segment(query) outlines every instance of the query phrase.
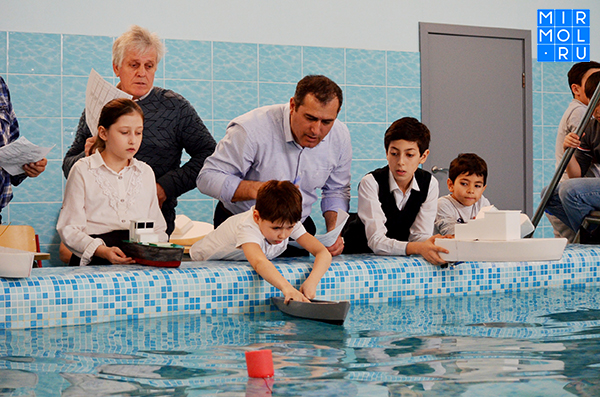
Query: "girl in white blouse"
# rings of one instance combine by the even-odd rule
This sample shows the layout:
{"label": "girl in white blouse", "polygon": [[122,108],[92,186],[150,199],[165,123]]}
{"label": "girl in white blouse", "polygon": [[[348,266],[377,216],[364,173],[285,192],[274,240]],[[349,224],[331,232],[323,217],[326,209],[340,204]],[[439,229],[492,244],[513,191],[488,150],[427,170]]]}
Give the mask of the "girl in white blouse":
{"label": "girl in white blouse", "polygon": [[89,152],[93,154],[79,160],[72,169],[67,180],[63,204],[57,225],[57,229],[62,241],[73,254],[69,265],[132,264],[132,258],[127,257],[118,246],[120,242],[129,238],[129,225],[131,220],[148,219],[155,220],[154,232],[158,234],[160,241],[167,241],[166,223],[159,207],[154,173],[149,166],[133,157],[139,149],[142,140],[143,124],[143,112],[136,103],[128,99],[115,99],[106,104],[102,110],[98,124],[98,136]]}

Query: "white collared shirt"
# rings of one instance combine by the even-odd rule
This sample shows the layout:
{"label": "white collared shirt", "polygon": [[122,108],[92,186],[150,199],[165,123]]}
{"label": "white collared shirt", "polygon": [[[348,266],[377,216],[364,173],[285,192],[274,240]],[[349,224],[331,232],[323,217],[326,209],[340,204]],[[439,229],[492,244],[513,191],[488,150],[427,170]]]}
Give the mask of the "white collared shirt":
{"label": "white collared shirt", "polygon": [[[386,236],[387,230],[385,224],[387,220],[379,199],[379,185],[370,172],[362,178],[358,190],[358,215],[365,226],[365,229],[368,245],[376,255],[406,255],[406,247],[408,242],[400,241]],[[437,210],[437,200],[439,192],[438,181],[432,176],[426,200],[421,206],[416,218],[410,228],[409,242],[426,240],[433,235],[434,223]],[[403,210],[410,196],[412,190],[421,191],[414,175],[410,184],[410,189],[404,194],[397,184],[391,172],[389,172],[389,181],[390,191],[393,195],[398,209]]]}
{"label": "white collared shirt", "polygon": [[159,236],[160,241],[167,241],[166,223],[158,204],[155,176],[151,168],[145,163],[133,158],[129,165],[118,173],[108,167],[98,151],[90,156],[81,159],[73,166],[66,184],[63,204],[57,225],[58,232],[64,244],[81,259],[81,266],[88,264],[97,248],[105,243],[100,239],[93,239],[90,235],[101,234],[117,230],[128,230],[131,220],[144,219],[154,220],[155,224],[154,230]]}
{"label": "white collared shirt", "polygon": [[[262,234],[257,224],[253,218],[254,205],[250,210],[230,217],[204,238],[193,244],[190,250],[190,255],[192,259],[196,261],[219,260],[247,260],[241,246],[246,243],[257,243],[269,261],[270,260],[282,254],[286,249],[288,244],[289,238],[278,244],[270,244]],[[294,227],[290,236],[291,238],[297,239],[307,232],[301,222],[297,222]]]}

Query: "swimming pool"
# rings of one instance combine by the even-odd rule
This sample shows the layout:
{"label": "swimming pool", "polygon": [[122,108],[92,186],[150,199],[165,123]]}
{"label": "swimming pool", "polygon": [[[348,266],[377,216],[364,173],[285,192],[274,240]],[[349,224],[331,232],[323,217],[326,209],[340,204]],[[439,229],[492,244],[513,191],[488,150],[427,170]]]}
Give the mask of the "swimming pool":
{"label": "swimming pool", "polygon": [[[110,395],[145,396],[265,396],[269,386],[277,396],[377,396],[460,395],[467,396],[500,395],[586,396],[600,394],[600,287],[570,288],[550,288],[476,296],[431,297],[380,305],[353,304],[344,327],[291,318],[279,313],[228,315],[192,314],[85,325],[23,330],[1,330],[0,335],[5,341],[0,347],[0,390],[4,395],[69,396],[84,395],[88,397]],[[244,359],[245,350],[272,349],[275,365],[275,376],[270,384],[262,380],[248,381]]]}

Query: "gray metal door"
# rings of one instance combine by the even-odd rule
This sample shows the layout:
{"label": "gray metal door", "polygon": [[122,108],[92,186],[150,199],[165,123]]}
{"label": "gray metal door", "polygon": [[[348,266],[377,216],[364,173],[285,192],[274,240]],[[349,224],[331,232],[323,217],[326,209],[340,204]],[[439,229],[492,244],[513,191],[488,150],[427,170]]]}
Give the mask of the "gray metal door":
{"label": "gray metal door", "polygon": [[[531,43],[529,31],[420,23],[421,78],[422,84],[422,120],[429,128],[432,134],[431,153],[424,167],[430,171],[433,167],[447,169],[451,160],[460,153],[473,152],[481,156],[488,164],[488,185],[485,195],[499,209],[514,210],[519,209],[531,215],[533,210],[532,171]],[[439,171],[435,174],[440,183],[440,195],[448,193],[446,185],[447,174]]]}

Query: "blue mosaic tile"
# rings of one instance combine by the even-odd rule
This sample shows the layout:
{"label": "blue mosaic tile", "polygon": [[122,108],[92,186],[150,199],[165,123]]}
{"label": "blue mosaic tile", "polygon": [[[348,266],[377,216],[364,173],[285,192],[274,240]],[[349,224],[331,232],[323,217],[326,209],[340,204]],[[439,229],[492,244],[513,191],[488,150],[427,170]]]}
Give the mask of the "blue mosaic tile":
{"label": "blue mosaic tile", "polygon": [[230,43],[220,42],[213,42],[213,80],[219,80],[242,81],[256,81],[258,74],[258,44],[252,44]]}
{"label": "blue mosaic tile", "polygon": [[9,66],[8,73],[31,74],[40,74],[61,75],[61,35],[19,32],[9,32],[9,45],[8,50]]}
{"label": "blue mosaic tile", "polygon": [[[186,313],[221,313],[228,314],[262,312],[274,310],[267,299],[280,293],[255,273],[247,262],[184,262],[179,269],[162,269],[137,266],[114,266],[95,268],[50,268],[34,269],[29,279],[12,281],[1,279],[0,286],[5,291],[4,296],[10,305],[0,305],[0,315],[8,320],[2,326],[13,329],[103,322],[134,318],[143,318]],[[379,257],[371,255],[337,256],[319,285],[317,294],[331,300],[349,300],[354,304],[398,303],[403,299],[443,296],[463,296],[495,293],[502,291],[521,291],[544,287],[563,288],[581,284],[596,285],[600,283],[597,258],[600,252],[592,246],[567,246],[561,261],[547,262],[463,263],[453,269],[441,269],[426,263],[421,257]],[[310,259],[299,258],[293,260],[275,259],[274,265],[294,285],[299,286],[310,270]]]}
{"label": "blue mosaic tile", "polygon": [[534,195],[539,195],[541,191],[544,186],[543,181],[544,183],[543,166],[543,160],[539,159],[533,159],[533,187]]}
{"label": "blue mosaic tile", "polygon": [[532,90],[535,92],[541,92],[542,90],[542,74],[543,64],[545,63],[538,62],[534,60],[532,63],[532,85],[533,83]]}
{"label": "blue mosaic tile", "polygon": [[411,87],[420,88],[421,84],[420,79],[420,53],[416,52],[399,52],[387,51],[387,86]]}
{"label": "blue mosaic tile", "polygon": [[8,83],[11,94],[11,98],[17,117],[61,117],[61,78],[58,76],[16,75],[10,75]]}
{"label": "blue mosaic tile", "polygon": [[188,100],[196,110],[202,120],[208,120],[212,119],[212,109],[213,105],[212,98],[212,81],[206,81],[174,80],[167,79],[165,83],[165,87],[178,93]]}
{"label": "blue mosaic tile", "polygon": [[321,212],[321,201],[319,198],[313,205],[311,215],[310,215],[314,222],[317,230],[316,234],[321,234],[326,233],[326,227],[324,219]]}
{"label": "blue mosaic tile", "polygon": [[544,153],[543,149],[544,141],[544,128],[541,126],[533,126],[533,159],[543,159]]}
{"label": "blue mosaic tile", "polygon": [[358,210],[358,197],[351,197],[350,204],[350,212],[352,212],[356,213]]}
{"label": "blue mosaic tile", "polygon": [[[56,231],[56,225],[62,202],[60,199],[57,203],[10,203],[10,209],[11,221],[13,224],[26,225],[31,225],[39,236],[40,240],[40,244],[59,244],[60,239]],[[26,181],[22,183],[32,182]]]}
{"label": "blue mosaic tile", "polygon": [[7,35],[8,37],[7,32],[1,31],[0,32],[0,73],[5,74],[7,71]]}
{"label": "blue mosaic tile", "polygon": [[[543,135],[544,133],[543,142],[543,155],[545,160],[550,160],[555,158],[556,153],[556,136],[558,132],[558,127],[543,127]],[[539,128],[538,126],[533,128]]]}
{"label": "blue mosaic tile", "polygon": [[42,267],[51,267],[64,266],[65,264],[60,261],[59,254],[59,244],[40,244],[40,252],[49,253],[51,259],[42,261]]}
{"label": "blue mosaic tile", "polygon": [[89,76],[92,68],[98,72],[103,77],[113,77],[112,58],[112,49],[113,41],[112,37],[100,36],[70,35],[63,35],[63,59],[62,63],[63,67],[62,75]]}
{"label": "blue mosaic tile", "polygon": [[345,95],[346,99],[346,121],[351,122],[386,122],[386,91],[385,87],[367,87],[347,86]]}
{"label": "blue mosaic tile", "polygon": [[80,117],[85,106],[85,100],[88,77],[64,76],[62,84],[62,111],[63,117]]}
{"label": "blue mosaic tile", "polygon": [[543,93],[543,126],[558,126],[564,113],[572,99],[572,95],[567,93],[562,94],[560,93]]}
{"label": "blue mosaic tile", "polygon": [[544,185],[545,187],[549,184],[553,177],[554,173],[555,173],[556,163],[555,159],[544,159],[543,162]]}
{"label": "blue mosaic tile", "polygon": [[369,85],[384,86],[386,82],[386,56],[385,51],[350,49],[346,49],[346,84],[357,85]]}
{"label": "blue mosaic tile", "polygon": [[211,54],[212,50],[211,42],[206,41],[184,40],[172,40],[166,39],[165,43],[167,50],[164,60],[165,77],[168,79],[191,79],[212,80],[212,72],[211,68],[212,58]]}
{"label": "blue mosaic tile", "polygon": [[44,172],[35,178],[28,178],[19,185],[13,187],[14,196],[12,202],[17,203],[48,202],[62,202],[62,159],[58,160],[49,160]]}
{"label": "blue mosaic tile", "polygon": [[532,98],[532,105],[533,121],[533,125],[536,126],[540,126],[543,124],[542,121],[542,115],[543,97],[542,93],[534,92],[533,91]]}
{"label": "blue mosaic tile", "polygon": [[25,137],[34,144],[45,147],[50,147],[55,146],[49,153],[47,156],[48,159],[62,160],[61,141],[61,118],[35,118],[19,117],[18,119],[20,130],[20,134]]}
{"label": "blue mosaic tile", "polygon": [[[154,81],[153,86],[161,87],[165,87],[166,82],[164,78],[159,77],[155,77]],[[158,67],[162,70],[162,68]],[[158,75],[158,72],[157,73]]]}
{"label": "blue mosaic tile", "polygon": [[181,200],[195,200],[193,201],[202,200],[208,200],[213,199],[209,196],[207,196],[203,194],[196,188],[192,189],[192,190],[185,193],[179,197],[178,201]]}
{"label": "blue mosaic tile", "polygon": [[549,92],[556,93],[566,93],[570,94],[570,90],[569,86],[567,73],[574,64],[571,62],[545,62],[542,70],[543,76],[543,91],[547,93]]}
{"label": "blue mosaic tile", "polygon": [[213,116],[215,120],[225,120],[229,121],[236,117],[256,108],[258,104],[258,90],[257,83],[235,82],[221,82],[215,81],[213,84]]}
{"label": "blue mosaic tile", "polygon": [[178,199],[177,212],[179,214],[184,214],[190,218],[196,221],[206,222],[212,224],[213,222],[214,209],[216,206],[217,201],[213,199],[188,200]]}
{"label": "blue mosaic tile", "polygon": [[388,111],[387,116],[390,124],[394,121],[403,117],[413,117],[421,121],[421,107],[420,88],[388,88],[387,91]]}
{"label": "blue mosaic tile", "polygon": [[261,44],[259,47],[259,82],[278,82],[297,83],[302,77],[302,50],[300,46],[267,45]]}
{"label": "blue mosaic tile", "polygon": [[351,196],[358,197],[357,188],[359,183],[362,178],[369,172],[387,165],[387,161],[384,156],[382,159],[366,160],[353,160],[351,167]]}
{"label": "blue mosaic tile", "polygon": [[223,121],[214,121],[213,124],[213,136],[217,142],[218,143],[224,137],[226,132],[227,132],[227,126],[229,123],[229,121],[221,120]]}
{"label": "blue mosaic tile", "polygon": [[81,117],[75,118],[63,118],[62,136],[62,140],[63,144],[61,158],[63,158],[71,146],[74,139],[76,135],[77,128],[80,118]]}
{"label": "blue mosaic tile", "polygon": [[276,104],[287,103],[291,100],[289,99],[294,96],[296,85],[295,83],[270,83],[260,82],[259,85],[259,106],[266,106]]}
{"label": "blue mosaic tile", "polygon": [[344,68],[345,62],[345,58],[344,49],[340,48],[314,47],[303,47],[302,51],[302,75],[324,75],[328,77],[339,85],[345,84],[345,72]]}
{"label": "blue mosaic tile", "polygon": [[384,135],[388,125],[385,123],[346,123],[351,135],[353,152],[352,155],[353,160],[362,159],[378,159],[385,158],[385,150],[383,140]]}

